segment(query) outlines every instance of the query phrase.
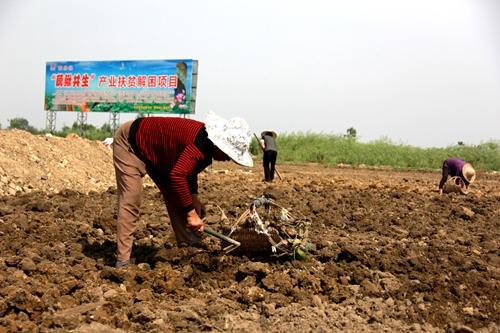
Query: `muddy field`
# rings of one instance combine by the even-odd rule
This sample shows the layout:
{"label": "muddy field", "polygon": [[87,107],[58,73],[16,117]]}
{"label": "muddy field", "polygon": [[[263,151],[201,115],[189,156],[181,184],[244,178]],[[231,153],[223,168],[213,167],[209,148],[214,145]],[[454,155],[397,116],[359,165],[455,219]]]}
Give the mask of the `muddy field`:
{"label": "muddy field", "polygon": [[[250,171],[228,163],[219,163],[200,175],[200,197],[208,207],[208,224],[219,230],[220,211],[213,205],[218,204],[232,222],[248,207],[249,200],[266,193],[292,212],[305,216],[311,221],[310,238],[316,247],[305,260],[227,255],[222,252],[220,241],[210,238],[205,239],[206,249],[176,247],[166,211],[156,188],[148,181],[145,186],[140,223],[137,230],[133,254],[135,263],[126,269],[114,269],[116,202],[116,191],[112,179],[111,154],[102,147],[90,144],[101,160],[98,175],[76,172],[88,180],[76,187],[70,178],[57,183],[55,170],[48,170],[48,155],[29,143],[38,140],[22,134],[31,158],[16,167],[28,171],[11,179],[6,148],[0,151],[1,176],[7,187],[0,198],[0,332],[232,332],[498,332],[500,328],[499,298],[500,266],[500,175],[481,173],[468,196],[454,194],[439,196],[436,192],[439,172],[404,172],[309,165],[278,165],[283,180],[278,179],[270,185],[264,182],[259,163]],[[22,182],[37,173],[36,182],[53,182],[59,186],[31,186]],[[40,144],[65,146],[67,141],[45,142],[51,138]],[[19,188],[8,193],[15,181]],[[95,187],[85,192],[85,183]],[[58,154],[57,159],[73,160]],[[1,140],[9,140],[3,130]],[[70,167],[78,171],[78,162]]]}

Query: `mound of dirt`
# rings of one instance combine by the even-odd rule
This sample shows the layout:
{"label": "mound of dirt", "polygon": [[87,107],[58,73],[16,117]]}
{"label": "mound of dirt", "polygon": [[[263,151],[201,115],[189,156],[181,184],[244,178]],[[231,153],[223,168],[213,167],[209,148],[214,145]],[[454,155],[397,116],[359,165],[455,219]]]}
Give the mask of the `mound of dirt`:
{"label": "mound of dirt", "polygon": [[376,170],[326,167],[319,165],[277,165],[284,178],[270,184],[262,182],[262,168],[256,160],[254,169],[243,169],[231,163],[217,163],[207,172],[200,174],[200,197],[207,205],[207,224],[216,229],[221,227],[219,206],[233,223],[248,207],[249,200],[266,193],[282,206],[310,220],[309,236],[315,246],[305,260],[225,254],[218,239],[205,238],[206,248],[176,247],[168,215],[157,189],[146,183],[133,248],[134,263],[125,269],[115,269],[116,190],[110,151],[100,143],[76,137],[66,139],[38,136],[18,131],[0,131],[0,170],[2,194],[0,198],[0,332],[236,332],[500,332],[500,176],[480,173],[468,195],[451,194],[440,196],[435,191],[440,176],[438,172],[397,172],[385,169]]}
{"label": "mound of dirt", "polygon": [[74,135],[63,138],[52,136],[43,136],[33,135],[28,132],[17,130],[0,130],[0,195],[12,195],[39,191],[56,193],[64,189],[69,188],[79,192],[86,193],[90,191],[102,191],[115,184],[111,150],[100,142],[84,139]]}

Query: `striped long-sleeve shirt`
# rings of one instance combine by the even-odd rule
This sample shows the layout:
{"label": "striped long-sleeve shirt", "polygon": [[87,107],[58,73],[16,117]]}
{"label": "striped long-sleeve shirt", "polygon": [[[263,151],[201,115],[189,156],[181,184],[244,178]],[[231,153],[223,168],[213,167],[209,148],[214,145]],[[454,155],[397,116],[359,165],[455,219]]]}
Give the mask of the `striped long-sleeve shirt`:
{"label": "striped long-sleeve shirt", "polygon": [[173,195],[173,200],[186,212],[194,208],[191,194],[198,192],[197,175],[205,168],[212,163],[214,145],[209,139],[203,123],[191,119],[167,117],[148,117],[135,120],[131,127],[129,138],[130,143],[135,153],[146,165],[148,173],[159,188],[168,188]]}

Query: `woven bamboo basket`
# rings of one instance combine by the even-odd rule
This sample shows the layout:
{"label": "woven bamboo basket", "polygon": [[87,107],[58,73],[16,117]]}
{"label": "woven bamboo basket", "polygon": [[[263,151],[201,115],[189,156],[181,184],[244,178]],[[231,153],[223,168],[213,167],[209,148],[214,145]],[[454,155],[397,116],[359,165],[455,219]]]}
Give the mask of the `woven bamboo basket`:
{"label": "woven bamboo basket", "polygon": [[[242,227],[238,228],[231,233],[231,238],[241,243],[239,247],[232,251],[233,254],[240,255],[269,255],[273,254],[272,247],[274,244],[278,244],[282,240],[277,230],[272,230],[269,236],[268,235],[256,232],[254,228],[249,226],[247,227]],[[229,228],[224,231],[229,233]]]}
{"label": "woven bamboo basket", "polygon": [[453,177],[450,177],[443,187],[443,193],[455,193],[466,194],[468,193],[468,189],[466,188],[465,184],[461,178],[457,176]]}
{"label": "woven bamboo basket", "polygon": [[223,227],[223,233],[242,244],[231,252],[234,254],[253,255],[273,255],[277,256],[290,254],[293,255],[294,251],[299,247],[307,252],[310,243],[307,237],[309,223],[302,219],[296,218],[287,210],[268,198],[261,197],[253,200],[250,205],[250,208],[243,213],[233,225]]}

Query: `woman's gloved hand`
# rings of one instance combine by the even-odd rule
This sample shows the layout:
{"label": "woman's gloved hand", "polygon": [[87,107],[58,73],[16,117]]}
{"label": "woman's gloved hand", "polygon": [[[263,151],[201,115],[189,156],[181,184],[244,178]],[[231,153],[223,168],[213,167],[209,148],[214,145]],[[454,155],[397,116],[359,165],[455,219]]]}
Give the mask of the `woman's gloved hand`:
{"label": "woman's gloved hand", "polygon": [[187,213],[187,228],[192,229],[190,230],[196,231],[202,234],[204,230],[204,224],[203,222],[197,213],[195,209],[193,209]]}
{"label": "woman's gloved hand", "polygon": [[206,213],[205,207],[203,203],[201,202],[196,194],[192,194],[193,205],[198,216],[203,219],[205,217]]}

